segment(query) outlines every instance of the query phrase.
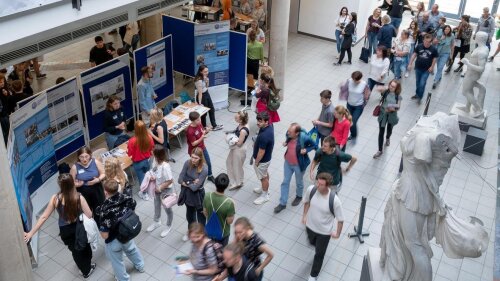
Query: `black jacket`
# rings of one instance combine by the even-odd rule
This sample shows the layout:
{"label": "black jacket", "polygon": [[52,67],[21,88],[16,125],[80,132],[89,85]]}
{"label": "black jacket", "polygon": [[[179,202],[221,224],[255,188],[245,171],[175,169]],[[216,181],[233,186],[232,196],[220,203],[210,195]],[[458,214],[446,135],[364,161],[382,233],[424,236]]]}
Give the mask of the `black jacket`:
{"label": "black jacket", "polygon": [[95,213],[95,220],[98,225],[101,232],[108,232],[109,234],[108,238],[105,241],[106,244],[114,240],[116,236],[116,227],[119,220],[129,209],[135,210],[136,205],[136,201],[131,197],[121,193],[117,192],[116,194],[106,199],[103,204],[97,207]]}
{"label": "black jacket", "polygon": [[344,29],[343,39],[342,42],[342,46],[341,44],[342,49],[347,49],[351,48],[353,41],[353,37],[352,37],[355,32],[356,26],[356,24],[352,22],[349,22]]}
{"label": "black jacket", "polygon": [[104,112],[104,126],[103,131],[113,135],[118,135],[120,134],[124,131],[115,127],[121,123],[126,121],[126,117],[121,108],[117,110],[112,111],[106,110]]}

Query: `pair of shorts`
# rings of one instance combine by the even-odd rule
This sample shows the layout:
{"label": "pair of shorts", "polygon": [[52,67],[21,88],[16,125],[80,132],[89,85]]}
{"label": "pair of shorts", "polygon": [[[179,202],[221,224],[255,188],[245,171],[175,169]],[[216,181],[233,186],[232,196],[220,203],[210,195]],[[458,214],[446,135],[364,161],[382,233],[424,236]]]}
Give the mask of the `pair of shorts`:
{"label": "pair of shorts", "polygon": [[397,29],[399,29],[400,26],[402,21],[402,18],[397,18],[393,17],[395,18],[391,18],[391,24]]}
{"label": "pair of shorts", "polygon": [[263,162],[259,163],[259,166],[253,165],[254,169],[258,179],[261,180],[267,177],[268,177],[268,170],[270,163],[270,161],[266,162]]}

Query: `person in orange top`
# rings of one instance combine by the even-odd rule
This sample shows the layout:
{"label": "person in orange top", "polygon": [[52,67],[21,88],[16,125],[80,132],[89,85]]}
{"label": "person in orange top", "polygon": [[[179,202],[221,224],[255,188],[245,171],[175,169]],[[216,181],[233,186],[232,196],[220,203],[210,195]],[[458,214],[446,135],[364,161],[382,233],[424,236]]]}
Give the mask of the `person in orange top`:
{"label": "person in orange top", "polygon": [[[128,142],[127,149],[127,153],[133,162],[133,167],[138,179],[140,185],[145,177],[146,172],[150,170],[150,166],[149,159],[151,156],[154,145],[153,139],[148,133],[147,128],[144,122],[140,120],[135,122],[134,129],[134,135]],[[141,199],[145,200],[149,200],[149,196],[144,192],[139,191],[138,195]]]}
{"label": "person in orange top", "polygon": [[345,151],[346,143],[348,138],[350,127],[352,123],[352,118],[348,110],[342,105],[335,106],[334,115],[335,119],[333,129],[331,135],[339,146],[342,151]]}
{"label": "person in orange top", "polygon": [[223,14],[221,20],[230,20],[231,16],[233,13],[232,9],[232,5],[231,0],[222,0],[220,1]]}

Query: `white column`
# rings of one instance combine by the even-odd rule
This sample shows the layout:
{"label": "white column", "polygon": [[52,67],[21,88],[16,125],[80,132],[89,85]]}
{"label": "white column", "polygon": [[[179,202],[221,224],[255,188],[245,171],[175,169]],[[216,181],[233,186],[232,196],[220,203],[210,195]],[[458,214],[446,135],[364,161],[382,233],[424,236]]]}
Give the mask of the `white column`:
{"label": "white column", "polygon": [[269,65],[273,68],[275,76],[275,82],[277,87],[282,89],[280,92],[281,98],[284,98],[285,88],[285,74],[287,51],[289,21],[290,7],[290,0],[274,0],[272,3],[271,13],[270,38]]}
{"label": "white column", "polygon": [[24,242],[23,231],[19,209],[16,198],[8,160],[7,153],[4,143],[3,136],[0,132],[0,221],[1,225],[0,238],[0,244],[3,248],[0,252],[0,280],[15,280],[24,281],[33,280],[31,265],[31,261],[28,252],[26,243]]}

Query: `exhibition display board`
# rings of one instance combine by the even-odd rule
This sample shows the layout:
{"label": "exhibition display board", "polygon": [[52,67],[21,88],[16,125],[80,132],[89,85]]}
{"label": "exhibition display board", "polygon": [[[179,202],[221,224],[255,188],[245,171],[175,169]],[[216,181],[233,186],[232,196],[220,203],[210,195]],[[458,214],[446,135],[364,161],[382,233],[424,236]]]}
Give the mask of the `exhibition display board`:
{"label": "exhibition display board", "polygon": [[197,74],[193,64],[194,56],[194,29],[195,23],[182,19],[170,16],[164,15],[162,16],[163,32],[163,36],[172,35],[173,52],[174,56],[173,63],[173,69],[182,74],[193,77]]}
{"label": "exhibition display board", "polygon": [[230,31],[230,43],[229,43],[231,51],[229,53],[229,87],[236,90],[244,92],[248,91],[247,90],[247,81],[246,77],[247,73],[247,34],[242,32]]}
{"label": "exhibition display board", "polygon": [[115,95],[120,97],[122,109],[127,119],[132,118],[134,111],[134,105],[132,95],[132,89],[130,68],[129,61],[129,55],[125,54],[112,60],[83,72],[80,75],[80,81],[82,89],[84,108],[84,113],[86,117],[87,123],[88,136],[90,141],[103,134],[103,119],[106,103],[110,96]]}
{"label": "exhibition display board", "polygon": [[86,144],[86,137],[83,130],[84,126],[79,90],[76,78],[70,78],[64,82],[54,86],[34,96],[17,103],[19,108],[28,103],[41,93],[46,95],[49,112],[50,128],[55,148],[57,160],[61,160],[73,153]]}
{"label": "exhibition display board", "polygon": [[41,93],[10,115],[11,124],[7,147],[8,157],[16,195],[25,229],[29,231],[36,220],[36,215],[42,210],[49,200],[51,195],[56,193],[59,189],[56,181],[56,177],[58,173],[56,156],[54,148],[53,136],[50,119],[46,93]]}
{"label": "exhibition display board", "polygon": [[153,70],[153,77],[150,78],[157,97],[156,102],[159,102],[165,99],[174,93],[173,65],[172,52],[172,36],[168,35],[148,45],[142,47],[134,51],[135,72],[136,76],[136,84],[141,80],[141,68],[145,66],[150,66]]}

